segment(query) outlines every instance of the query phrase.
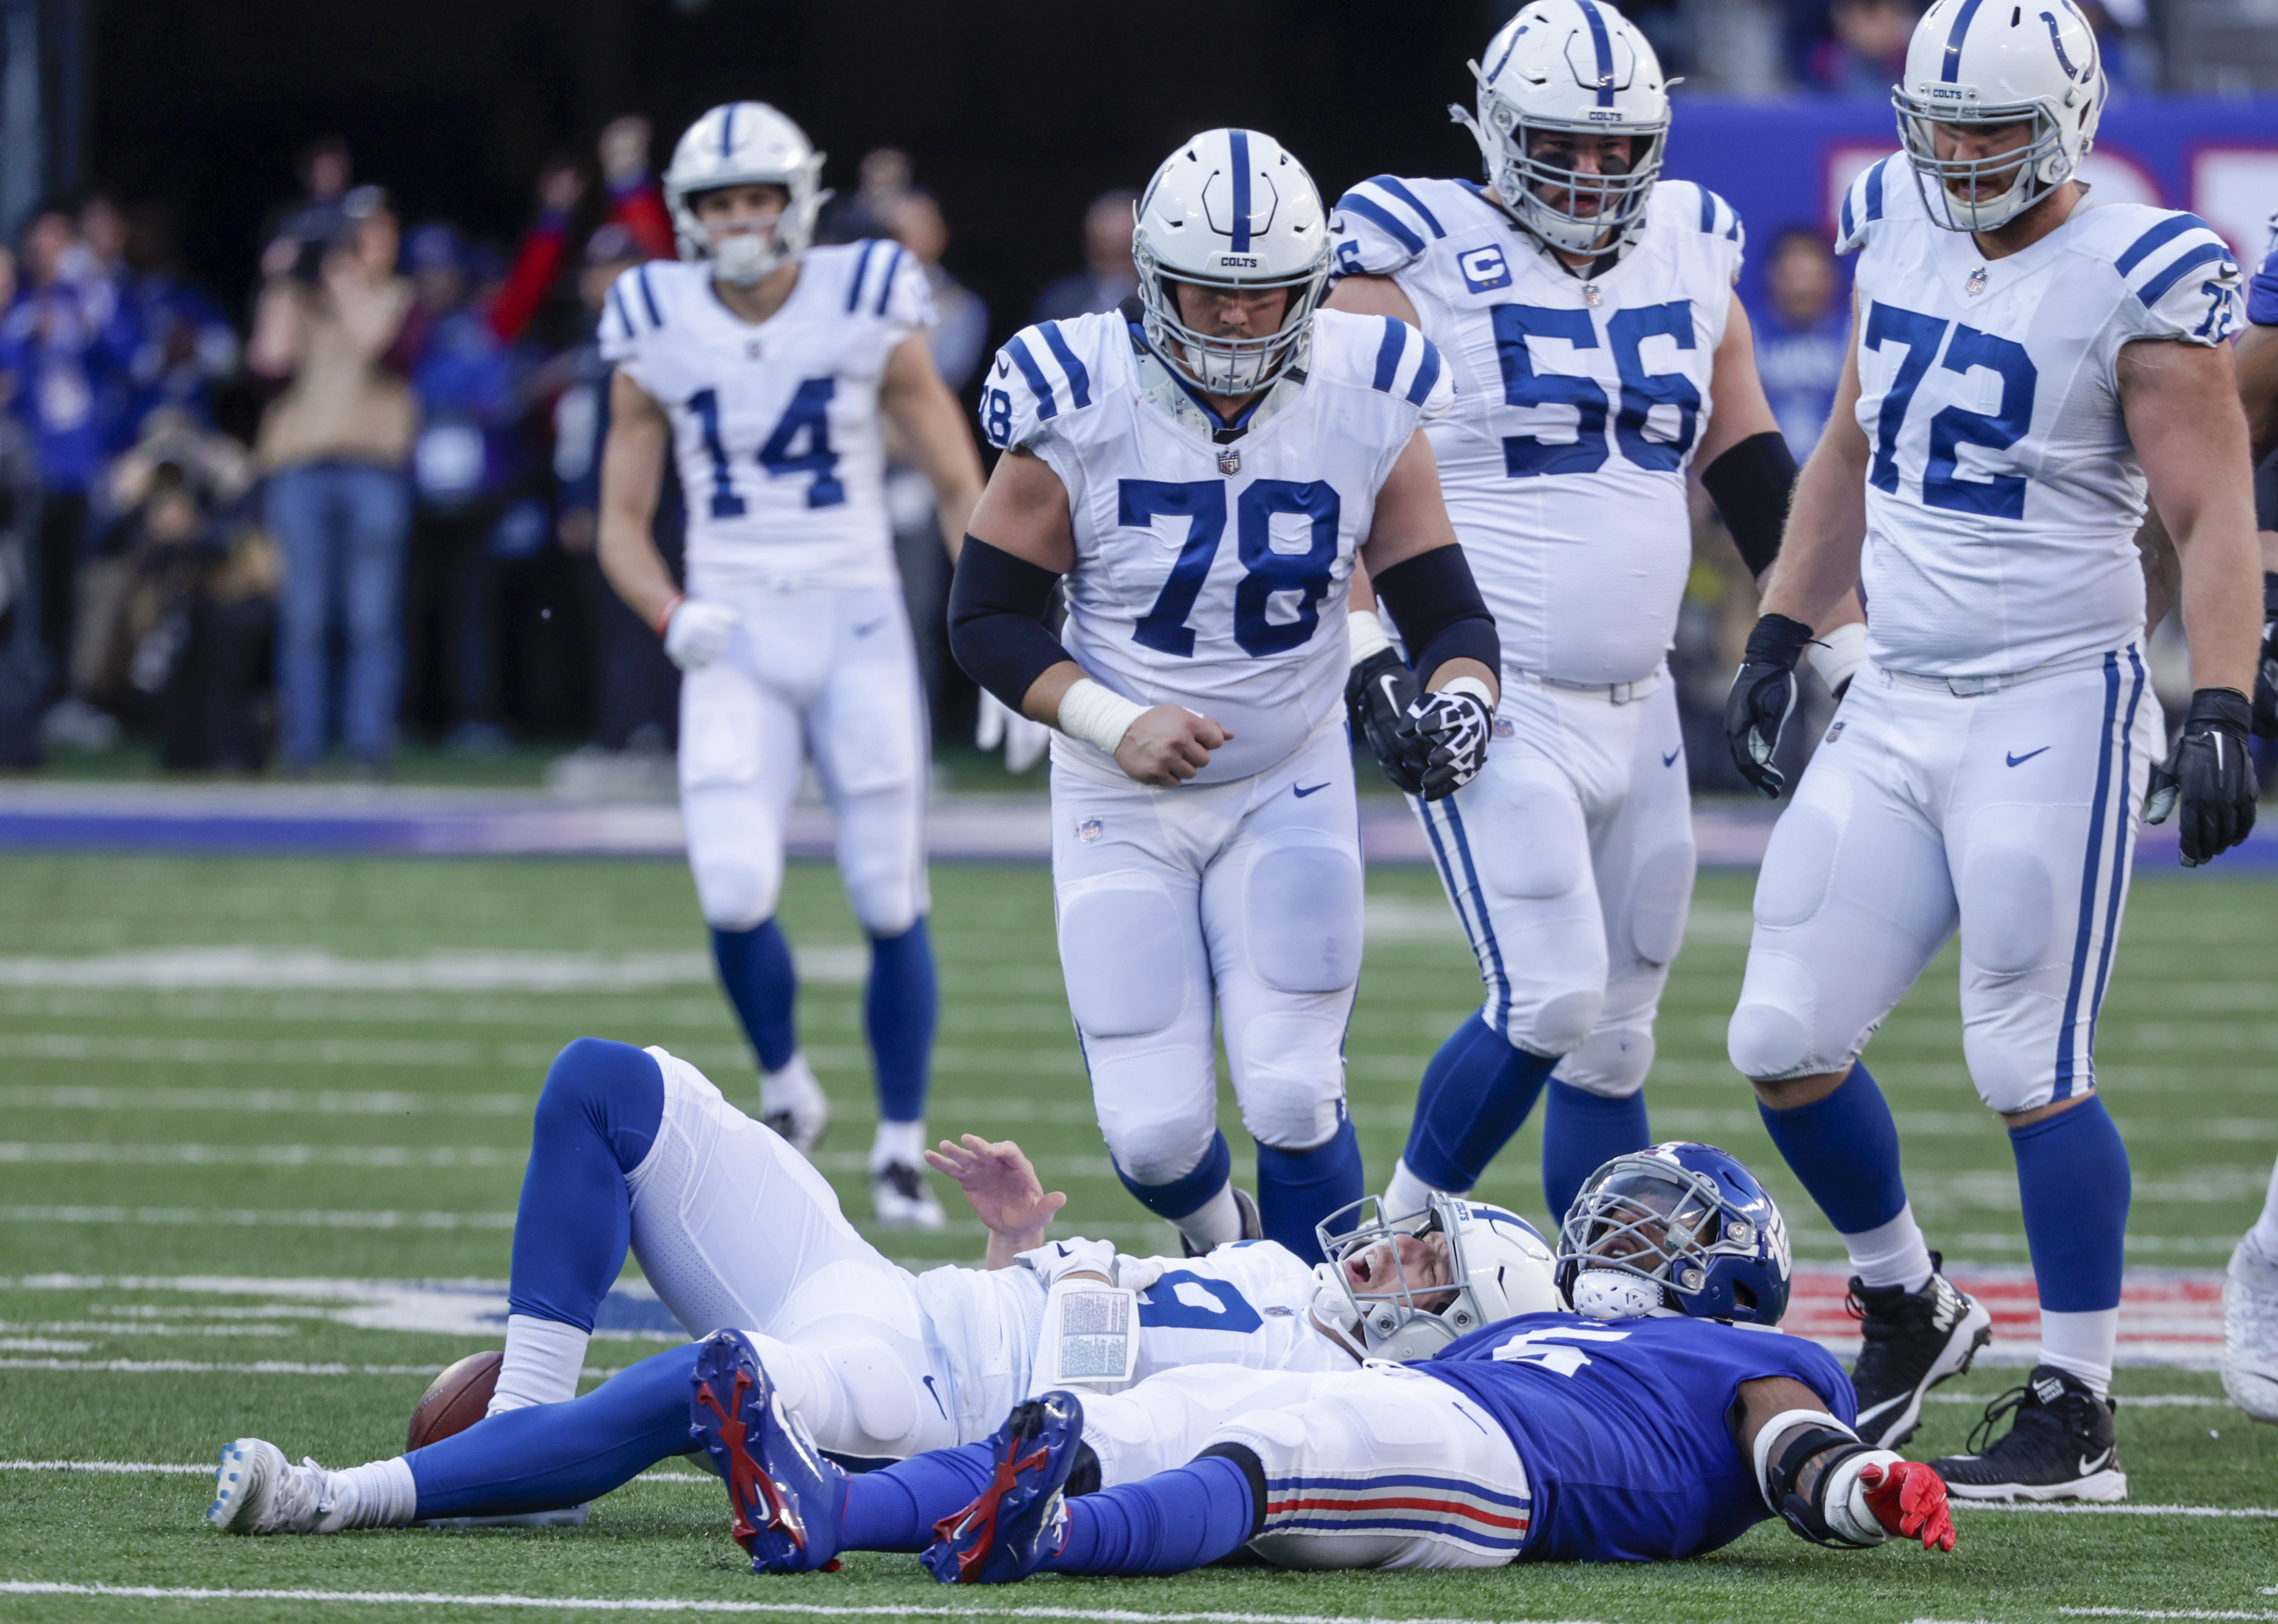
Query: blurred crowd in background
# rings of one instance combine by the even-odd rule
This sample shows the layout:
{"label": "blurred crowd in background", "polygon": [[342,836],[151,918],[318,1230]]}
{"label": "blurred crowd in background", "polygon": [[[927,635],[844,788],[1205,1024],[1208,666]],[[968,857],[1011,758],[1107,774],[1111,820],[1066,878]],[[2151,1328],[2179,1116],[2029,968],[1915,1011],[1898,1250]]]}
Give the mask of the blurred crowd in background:
{"label": "blurred crowd in background", "polygon": [[[411,220],[339,138],[318,139],[297,155],[298,192],[271,212],[253,289],[198,289],[180,272],[164,204],[96,191],[35,210],[0,269],[0,766],[107,753],[136,741],[168,769],[386,774],[403,742],[477,758],[528,742],[582,748],[588,760],[667,759],[676,742],[677,678],[649,629],[618,603],[595,563],[596,508],[608,381],[592,335],[602,297],[623,269],[675,250],[655,173],[659,133],[627,116],[602,130],[592,163],[561,161],[543,170],[527,222]],[[1023,322],[1110,309],[1133,292],[1130,192],[1105,192],[1068,231],[1066,273],[1040,288],[1031,309],[991,312],[946,269],[952,227],[901,152],[874,150],[825,217],[821,239],[894,238],[929,268],[940,320],[930,338],[942,375],[964,392],[995,342]],[[1754,220],[1750,253],[1768,268],[1754,328],[1767,392],[1799,458],[1815,443],[1836,388],[1847,314],[1846,279],[1817,227]],[[1759,72],[1830,93],[1886,95],[1917,9],[1909,0],[1716,0],[1724,28],[1758,18]],[[973,703],[939,631],[948,573],[922,477],[891,470],[888,497],[940,736],[961,736]],[[1696,585],[1676,651],[1680,679],[1708,728],[1755,599],[1703,499]],[[1678,67],[1709,52],[1703,5],[1664,0],[1632,8]],[[659,543],[677,563],[677,493],[669,491],[658,518]],[[1693,748],[1694,772],[1714,789],[1724,751]],[[2121,0],[2106,1],[2118,52],[2131,19]]]}

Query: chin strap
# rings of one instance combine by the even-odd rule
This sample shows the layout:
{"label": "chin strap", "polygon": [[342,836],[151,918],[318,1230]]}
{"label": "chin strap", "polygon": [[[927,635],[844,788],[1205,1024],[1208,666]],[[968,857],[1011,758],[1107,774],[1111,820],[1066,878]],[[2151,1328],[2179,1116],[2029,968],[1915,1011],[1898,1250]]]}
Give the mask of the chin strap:
{"label": "chin strap", "polygon": [[[1756,1433],[1753,1452],[1754,1475],[1768,1507],[1780,1515],[1799,1536],[1818,1544],[1861,1549],[1883,1544],[1891,1536],[1867,1504],[1860,1474],[1869,1465],[1887,1467],[1903,1459],[1892,1451],[1871,1449],[1849,1428],[1826,1411],[1795,1409],[1775,1414]],[[1823,1468],[1808,1498],[1796,1491],[1806,1468],[1817,1460]]]}

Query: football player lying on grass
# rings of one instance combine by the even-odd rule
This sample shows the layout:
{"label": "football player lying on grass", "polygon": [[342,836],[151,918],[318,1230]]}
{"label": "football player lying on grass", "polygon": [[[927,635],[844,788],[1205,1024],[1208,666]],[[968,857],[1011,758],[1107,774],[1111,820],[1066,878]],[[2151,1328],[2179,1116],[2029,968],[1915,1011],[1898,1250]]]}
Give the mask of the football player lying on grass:
{"label": "football player lying on grass", "polygon": [[[529,1516],[582,1505],[661,1460],[690,1451],[687,1396],[698,1349],[690,1344],[638,1362],[582,1399],[573,1397],[596,1313],[631,1248],[657,1293],[692,1337],[734,1327],[769,1370],[772,1393],[820,1451],[863,1465],[986,1438],[1010,1407],[1053,1385],[1064,1366],[1052,1299],[1088,1286],[1087,1307],[1124,1314],[1123,1379],[1193,1364],[1273,1371],[1349,1371],[1364,1358],[1415,1358],[1491,1321],[1556,1306],[1550,1247],[1516,1214],[1466,1201],[1442,1201],[1407,1231],[1353,1237],[1319,1272],[1275,1243],[1251,1240],[1192,1259],[1132,1259],[1102,1241],[1044,1239],[1066,1197],[1043,1188],[1018,1146],[968,1138],[928,1155],[959,1184],[990,1235],[986,1269],[944,1267],[916,1277],[881,1255],[842,1216],[831,1187],[778,1134],[730,1106],[696,1069],[662,1051],[584,1038],[557,1056],[541,1094],[514,1237],[507,1346],[484,1420],[446,1437],[422,1419],[480,1399],[465,1386],[423,1400],[409,1454],[341,1471],[291,1464],[271,1443],[243,1437],[226,1445],[210,1520],[231,1533],[328,1532],[440,1518]],[[1389,1273],[1451,1295],[1443,1310],[1410,1323],[1363,1314],[1346,1285],[1366,1292]]]}
{"label": "football player lying on grass", "polygon": [[[769,1370],[747,1338],[726,1330],[707,1340],[696,1360],[690,1421],[731,1495],[734,1535],[761,1573],[814,1571],[850,1549],[914,1552],[942,1582],[1008,1582],[1038,1571],[1125,1574],[1177,1574],[1224,1559],[1246,1544],[1272,1564],[1303,1568],[1495,1567],[1518,1559],[1677,1559],[1720,1547],[1773,1513],[1819,1544],[1864,1548],[1899,1536],[1945,1551],[1955,1544],[1943,1481],[1930,1468],[1858,1440],[1852,1385],[1829,1353],[1773,1329],[1788,1299],[1788,1239],[1772,1200],[1734,1158],[1704,1145],[1670,1144],[1613,1159],[1591,1177],[1562,1228],[1557,1269],[1579,1313],[1526,1314],[1485,1327],[1415,1363],[1301,1375],[1190,1368],[1103,1398],[1056,1390],[1017,1407],[990,1439],[852,1476],[824,1460],[776,1397]],[[1354,1285],[1371,1322],[1428,1311],[1433,1294]],[[1139,1457],[1184,1463],[1132,1475]]]}

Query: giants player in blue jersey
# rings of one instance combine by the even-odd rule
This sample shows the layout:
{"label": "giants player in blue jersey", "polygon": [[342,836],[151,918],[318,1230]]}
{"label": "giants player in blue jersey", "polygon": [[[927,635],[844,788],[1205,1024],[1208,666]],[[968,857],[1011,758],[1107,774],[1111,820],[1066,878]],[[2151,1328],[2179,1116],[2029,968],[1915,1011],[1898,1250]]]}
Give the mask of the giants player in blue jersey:
{"label": "giants player in blue jersey", "polygon": [[[1477,136],[1490,183],[1379,176],[1349,190],[1335,211],[1336,278],[1327,305],[1415,324],[1445,358],[1457,383],[1453,410],[1427,425],[1451,521],[1496,621],[1504,667],[1493,752],[1479,778],[1443,800],[1414,802],[1487,989],[1485,1005],[1450,1034],[1424,1073],[1408,1145],[1386,1188],[1395,1208],[1415,1209],[1428,1192],[1468,1190],[1547,1089],[1541,1173],[1554,1217],[1602,1161],[1650,1142],[1643,1087],[1654,1057],[1656,1003],[1683,937],[1695,864],[1677,693],[1664,664],[1693,556],[1687,470],[1698,467],[1752,573],[1770,565],[1796,469],[1758,380],[1747,316],[1734,293],[1745,235],[1732,208],[1694,183],[1659,179],[1671,107],[1652,47],[1636,27],[1600,0],[1533,0],[1498,32],[1477,63]],[[1357,599],[1350,690],[1359,731],[1383,739],[1413,698],[1413,676]],[[1858,660],[1856,618],[1814,652],[1823,677],[1838,686]]]}
{"label": "giants player in blue jersey", "polygon": [[[1324,210],[1304,168],[1268,135],[1232,128],[1197,134],[1161,164],[1138,204],[1134,247],[1142,290],[1123,309],[1031,326],[1003,347],[982,393],[983,432],[1002,450],[958,567],[951,603],[952,645],[961,666],[1008,707],[1051,726],[1054,877],[1061,963],[1106,1145],[1128,1189],[1199,1249],[1259,1233],[1311,1254],[1318,1222],[1361,1194],[1361,1162],[1344,1102],[1342,1042],[1360,965],[1362,883],[1351,758],[1343,720],[1348,589],[1357,556],[1409,638],[1421,684],[1393,745],[1433,797],[1467,782],[1485,759],[1498,660],[1494,630],[1448,522],[1429,441],[1417,430],[1451,402],[1443,360],[1425,336],[1395,321],[1315,309],[1331,266]],[[1231,1152],[1216,1126],[1218,1023],[1243,1120],[1258,1147],[1257,1212],[1231,1187]],[[1039,618],[1064,576],[1069,610],[1062,640]]]}
{"label": "giants player in blue jersey", "polygon": [[[852,1479],[823,1460],[773,1395],[768,1370],[732,1333],[708,1341],[691,1393],[691,1424],[730,1490],[734,1535],[762,1572],[812,1571],[851,1548],[923,1552],[926,1568],[944,1582],[1006,1582],[1036,1571],[1141,1574],[1186,1572],[1250,1547],[1270,1563],[1296,1568],[1494,1567],[1517,1560],[1670,1560],[1718,1548],[1774,1513],[1817,1543],[1865,1548],[1898,1535],[1950,1551],[1954,1536],[1938,1475],[1856,1437],[1850,1384],[1823,1350],[1776,1330],[1788,1295],[1788,1239],[1772,1201],[1738,1162],[1708,1146],[1673,1143],[1610,1161],[1585,1186],[1560,1237],[1558,1275],[1581,1312],[1525,1315],[1481,1327],[1417,1363],[1259,1382],[1241,1372],[1177,1372],[1115,1400],[1160,1422],[1153,1451],[1101,1452],[1089,1415],[1100,1403],[1061,1389],[1017,1408],[992,1439]],[[1354,1303],[1372,1318],[1421,1323],[1460,1302],[1403,1275],[1354,1285]],[[1153,1401],[1151,1386],[1222,1378],[1227,1399],[1212,1407]],[[1392,1248],[1403,1265],[1425,1257],[1432,1226],[1419,1216]]]}
{"label": "giants player in blue jersey", "polygon": [[1772,835],[1754,897],[1754,931],[1728,1052],[1754,1086],[1769,1134],[1844,1239],[1857,1275],[1866,1345],[1856,1371],[1863,1434],[1892,1445],[1914,1430],[1926,1389],[1964,1368],[1990,1331],[1988,1313],[1945,1280],[1907,1201],[1892,1115],[1860,1056],[1872,1033],[1959,926],[1963,1051],[1977,1093],[2008,1128],[2041,1306],[2040,1353],[2027,1382],[1986,1412],[1987,1447],[1935,1462],[1957,1498],[2118,1500],[2127,1494],[2109,1401],[2131,1179],[2125,1147],[2098,1094],[2092,1053],[2097,1013],[2111,972],[2149,773],[2164,743],[2143,655],[2146,597],[2137,538],[2150,499],[2174,542],[2195,692],[2166,766],[2180,796],[2183,861],[2204,864],[2245,836],[2254,820],[2255,775],[2245,753],[2260,622],[2248,443],[2228,341],[2238,324],[2239,268],[2217,234],[2189,214],[2097,201],[2075,177],[2106,94],[2095,33],[2068,0],[2037,10],[1939,0],[1920,19],[1895,95],[1905,149],[1865,170],[1842,201],[1838,251],[1858,255],[1853,342],[1833,418],[1803,471],[1763,608],[1725,713],[1735,763],[1770,795],[1783,788],[1771,755],[1794,700],[1793,662],[1830,607],[1864,588],[1869,658]]}
{"label": "giants player in blue jersey", "polygon": [[[923,847],[929,757],[923,699],[883,503],[882,419],[891,421],[935,490],[944,536],[960,537],[981,484],[978,459],[956,401],[936,374],[923,330],[934,320],[924,267],[898,246],[879,240],[810,248],[822,159],[791,120],[761,103],[715,107],[684,134],[664,180],[684,263],[644,264],[623,275],[608,298],[599,342],[615,369],[602,472],[598,553],[610,581],[682,667],[681,798],[692,870],[723,982],[760,1062],[763,1115],[804,1151],[822,1132],[828,1106],[796,1042],[791,950],[774,917],[782,880],[785,818],[809,761],[836,815],[840,876],[874,952],[864,1010],[880,1105],[869,1168],[875,1216],[888,1226],[938,1228],[943,1215],[920,1174],[923,1111],[936,1004]],[[669,450],[688,498],[685,590],[673,581],[649,529]]]}

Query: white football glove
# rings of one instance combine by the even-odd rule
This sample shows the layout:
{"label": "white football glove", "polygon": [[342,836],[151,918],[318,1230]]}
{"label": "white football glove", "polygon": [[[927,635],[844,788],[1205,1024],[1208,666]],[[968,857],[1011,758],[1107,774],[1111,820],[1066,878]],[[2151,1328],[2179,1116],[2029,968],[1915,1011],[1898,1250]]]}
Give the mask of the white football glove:
{"label": "white football glove", "polygon": [[1048,750],[1051,728],[1010,709],[989,690],[981,690],[975,736],[977,746],[985,752],[1004,745],[1005,769],[1013,774],[1026,773]]}
{"label": "white football glove", "polygon": [[740,613],[729,605],[697,599],[684,599],[672,609],[664,630],[664,648],[669,658],[684,672],[693,672],[713,664],[724,652],[730,640],[741,623]]}
{"label": "white football glove", "polygon": [[1064,1277],[1073,1273],[1088,1272],[1100,1274],[1112,1285],[1131,1284],[1117,1280],[1117,1254],[1112,1242],[1074,1239],[1052,1243],[1017,1254],[1016,1263],[1035,1272],[1048,1290]]}

